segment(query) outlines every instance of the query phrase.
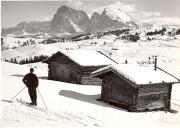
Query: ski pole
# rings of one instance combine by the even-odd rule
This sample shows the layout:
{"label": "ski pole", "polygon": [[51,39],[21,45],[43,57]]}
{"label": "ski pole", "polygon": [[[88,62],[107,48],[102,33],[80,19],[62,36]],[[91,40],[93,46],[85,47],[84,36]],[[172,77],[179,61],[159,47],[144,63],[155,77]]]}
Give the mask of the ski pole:
{"label": "ski pole", "polygon": [[20,91],[12,98],[11,97],[11,101],[24,90],[26,87],[25,87]]}
{"label": "ski pole", "polygon": [[47,106],[46,105],[40,92],[38,88],[37,89],[40,95],[43,102],[46,109],[47,111]]}

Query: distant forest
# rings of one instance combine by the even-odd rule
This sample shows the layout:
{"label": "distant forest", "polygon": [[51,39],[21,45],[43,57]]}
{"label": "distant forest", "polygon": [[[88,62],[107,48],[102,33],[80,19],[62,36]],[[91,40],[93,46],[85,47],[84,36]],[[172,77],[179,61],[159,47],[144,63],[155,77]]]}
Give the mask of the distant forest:
{"label": "distant forest", "polygon": [[41,62],[48,58],[48,56],[44,55],[39,55],[41,56],[36,56],[28,58],[23,59],[22,58],[19,62],[16,58],[6,59],[4,61],[17,64],[25,64],[32,63]]}

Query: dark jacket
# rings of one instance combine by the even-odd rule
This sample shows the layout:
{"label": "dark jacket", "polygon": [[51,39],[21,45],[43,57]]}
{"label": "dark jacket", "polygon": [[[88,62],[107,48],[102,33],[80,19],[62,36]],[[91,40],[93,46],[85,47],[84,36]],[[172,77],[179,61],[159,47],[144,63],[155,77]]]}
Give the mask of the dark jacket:
{"label": "dark jacket", "polygon": [[34,88],[38,87],[39,82],[38,79],[36,75],[32,73],[29,73],[25,75],[23,79],[23,83],[29,88]]}

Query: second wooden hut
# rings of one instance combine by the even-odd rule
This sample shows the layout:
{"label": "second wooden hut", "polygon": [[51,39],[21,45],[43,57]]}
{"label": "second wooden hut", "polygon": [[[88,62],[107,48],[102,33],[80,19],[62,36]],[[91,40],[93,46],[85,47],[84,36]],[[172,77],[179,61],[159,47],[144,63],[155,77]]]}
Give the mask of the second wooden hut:
{"label": "second wooden hut", "polygon": [[43,62],[48,64],[49,71],[48,74],[48,79],[53,80],[62,81],[72,83],[82,84],[89,85],[100,85],[102,84],[102,80],[98,78],[93,78],[88,75],[92,74],[90,73],[98,69],[106,66],[111,64],[115,64],[116,62],[112,60],[100,52],[96,51],[86,50],[68,50],[64,51],[60,51],[56,53]]}

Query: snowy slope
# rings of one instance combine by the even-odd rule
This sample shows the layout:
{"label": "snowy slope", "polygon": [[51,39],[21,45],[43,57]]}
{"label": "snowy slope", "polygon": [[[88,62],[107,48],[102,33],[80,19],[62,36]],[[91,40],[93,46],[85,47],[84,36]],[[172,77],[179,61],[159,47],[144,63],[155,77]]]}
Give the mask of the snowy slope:
{"label": "snowy slope", "polygon": [[[88,36],[91,39],[81,40],[81,38],[85,39],[87,37],[86,36],[78,38],[82,41],[77,41],[73,42],[69,41],[54,43],[50,45],[48,43],[47,46],[43,45],[41,46],[46,48],[49,53],[48,46],[51,50],[53,46],[56,52],[57,47],[60,49],[67,49],[65,50],[74,49],[81,49],[79,48],[88,49],[93,49],[103,51],[108,49],[109,51],[107,52],[115,52],[110,49],[122,49],[117,51],[116,52],[115,54],[124,54],[127,52],[132,53],[136,53],[139,51],[145,51],[140,49],[141,48],[152,46],[152,49],[150,48],[152,50],[154,46],[155,48],[159,47],[161,49],[160,47],[164,47],[162,49],[166,48],[169,49],[169,47],[174,47],[178,48],[180,44],[178,43],[179,41],[179,35],[168,35],[169,32],[173,33],[174,32],[179,28],[173,27],[166,27],[165,35],[158,34],[154,35],[151,35],[147,36],[146,33],[151,32],[162,30],[163,26],[154,26],[156,27],[148,28],[133,29],[128,33],[134,35],[139,32],[140,39],[135,43],[133,43],[129,40],[122,39],[122,36],[127,36],[124,33],[119,35],[119,36],[109,33],[109,35],[100,36],[100,39],[97,34],[92,34]],[[42,41],[45,39],[27,38],[21,38],[3,37],[3,42],[5,43],[1,46],[5,48],[11,48],[8,50],[3,50],[2,53],[2,58],[12,58],[11,55],[16,56],[15,54],[18,53],[19,49],[21,49],[21,52],[20,54],[17,54],[17,56],[23,55],[23,50],[24,48],[25,53],[28,52],[27,48],[35,48],[37,53],[39,50],[41,53],[42,49],[37,44],[40,44],[38,43]],[[32,46],[23,47],[22,46],[23,44],[24,43],[28,41],[30,44],[30,40],[36,44]],[[18,48],[19,46],[23,48],[20,48]],[[123,58],[127,56],[122,56]],[[18,47],[15,49],[14,47]],[[150,40],[147,39],[150,38]],[[126,50],[125,51],[125,52],[122,51]]]}
{"label": "snowy slope", "polygon": [[23,45],[23,44],[28,42],[29,46],[32,42],[35,44],[37,44],[43,41],[44,41],[44,39],[30,38],[20,38],[10,37],[6,36],[8,37],[1,37],[3,38],[3,42],[4,42],[1,47],[4,47],[6,49],[10,49],[15,47],[19,47]]}
{"label": "snowy slope", "polygon": [[[50,81],[44,79],[47,75],[47,71],[35,69],[35,72],[39,78],[40,82],[39,89],[48,107],[48,110],[46,110],[43,104],[39,94],[38,95],[38,105],[40,109],[36,109],[30,108],[24,105],[19,104],[16,100],[12,103],[1,101],[2,107],[2,113],[0,126],[54,126],[71,127],[75,126],[76,127],[81,127],[88,126],[93,127],[101,125],[103,122],[99,121],[92,117],[90,113],[88,114],[77,111],[79,101],[83,106],[83,101],[74,100],[69,97],[74,95],[73,94],[78,96],[78,93],[74,93],[79,90],[80,95],[82,91],[87,94],[98,94],[100,88],[98,87],[93,88],[89,87],[81,89],[81,86],[68,84],[60,82]],[[2,70],[2,86],[2,98],[7,100],[13,97],[18,91],[24,87],[22,80],[22,76],[26,74],[29,70],[29,67],[6,63],[2,62],[3,68],[8,67],[8,70]],[[26,101],[30,103],[30,100],[27,93],[27,89],[21,93],[17,98],[19,99],[21,98]],[[68,108],[66,106],[73,106],[74,107]],[[95,101],[96,96],[92,97]],[[72,91],[72,95],[70,94]]]}
{"label": "snowy slope", "polygon": [[[50,55],[57,52],[58,49],[63,50],[71,50],[76,49],[91,50],[100,51],[104,53],[117,61],[121,63],[124,63],[126,59],[130,63],[137,63],[135,62],[141,63],[147,61],[148,61],[148,57],[152,57],[155,55],[159,56],[158,57],[158,66],[160,62],[161,63],[165,63],[169,65],[169,62],[175,62],[179,63],[180,59],[179,55],[180,53],[180,39],[179,35],[174,36],[160,35],[161,34],[151,36],[151,38],[157,38],[152,40],[147,40],[146,32],[153,31],[157,29],[161,29],[163,28],[155,27],[157,28],[143,29],[137,29],[133,31],[130,31],[130,33],[140,33],[140,38],[141,39],[136,42],[132,42],[128,40],[122,39],[121,38],[121,34],[119,37],[115,35],[112,34],[103,36],[102,37],[98,39],[95,37],[93,38],[94,35],[92,33],[92,40],[91,38],[86,40],[76,41],[73,42],[71,41],[60,42],[51,44],[43,45],[36,45],[23,47],[14,49],[4,50],[2,52],[2,59],[19,58],[24,58],[36,55],[42,55],[40,54]],[[167,33],[170,30],[168,29]]]}
{"label": "snowy slope", "polygon": [[[143,128],[165,128],[163,127],[172,128],[179,128],[180,124],[180,114],[179,112],[175,114],[162,112],[135,113],[131,113],[126,111],[103,102],[96,101],[102,89],[98,86],[86,86],[64,83],[62,82],[52,81],[44,79],[48,75],[46,70],[35,69],[35,72],[38,76],[40,81],[39,90],[43,97],[48,108],[46,111],[38,92],[38,109],[30,108],[15,101],[12,104],[1,100],[1,113],[0,126],[16,127],[23,126],[23,127],[32,126],[37,127],[42,126],[51,127],[49,126],[60,127],[104,127],[123,127],[130,128],[134,127]],[[16,93],[24,87],[22,83],[22,78],[28,71],[30,67],[1,62],[2,66],[2,100],[8,100],[13,97]],[[180,85],[174,85],[172,92],[172,108],[175,110],[180,111],[180,96],[178,92],[180,91]],[[30,100],[27,93],[27,89],[19,94],[17,99],[21,99],[29,102]]]}
{"label": "snowy slope", "polygon": [[35,56],[45,55],[50,56],[55,53],[59,50],[59,48],[55,46],[50,44],[46,45],[42,44],[38,44],[34,45],[26,46],[14,49],[12,49],[4,50],[2,53],[2,59],[6,59],[5,58],[7,59],[16,58],[18,62],[19,61],[22,59],[30,58],[31,57],[33,58]]}

